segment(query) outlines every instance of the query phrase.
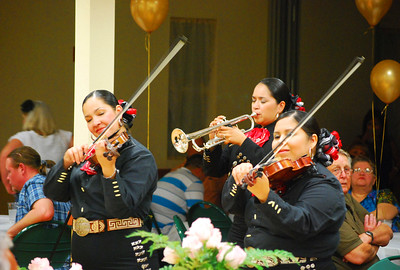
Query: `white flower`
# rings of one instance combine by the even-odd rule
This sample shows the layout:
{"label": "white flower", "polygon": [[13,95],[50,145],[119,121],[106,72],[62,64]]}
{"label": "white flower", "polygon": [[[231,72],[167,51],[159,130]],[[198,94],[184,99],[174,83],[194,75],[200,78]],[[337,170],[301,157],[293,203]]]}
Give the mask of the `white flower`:
{"label": "white flower", "polygon": [[83,270],[82,266],[78,263],[72,263],[70,270]]}
{"label": "white flower", "polygon": [[164,251],[163,252],[164,258],[161,260],[170,264],[174,264],[178,263],[179,259],[179,257],[176,253],[175,250],[169,247],[165,247]]}
{"label": "white flower", "polygon": [[32,262],[28,265],[28,269],[31,270],[52,270],[54,269],[50,266],[49,261],[47,258],[38,258],[38,257],[33,260],[30,261]]}
{"label": "white flower", "polygon": [[212,231],[210,238],[207,240],[206,247],[209,248],[216,248],[220,245],[222,238],[222,236],[220,230],[218,228],[214,228]]}
{"label": "white flower", "polygon": [[233,246],[225,242],[222,242],[218,248],[219,252],[217,256],[217,260],[220,262],[224,259],[230,267],[237,269],[244,261],[247,255],[245,251],[241,248],[238,246]]}
{"label": "white flower", "polygon": [[201,242],[204,242],[208,240],[211,236],[213,232],[214,227],[209,218],[198,218],[192,223],[190,228],[189,229],[185,234],[189,236],[193,236],[198,238]]}

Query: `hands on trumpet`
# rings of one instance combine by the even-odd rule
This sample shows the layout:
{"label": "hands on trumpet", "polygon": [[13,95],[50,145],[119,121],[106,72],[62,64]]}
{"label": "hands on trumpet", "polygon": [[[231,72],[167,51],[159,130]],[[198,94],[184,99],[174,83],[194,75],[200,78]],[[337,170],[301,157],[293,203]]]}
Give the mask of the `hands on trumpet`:
{"label": "hands on trumpet", "polygon": [[[209,139],[212,140],[216,138],[217,137],[223,139],[225,144],[229,144],[229,143],[238,145],[240,146],[244,141],[247,138],[243,131],[241,130],[235,125],[236,126],[222,126],[209,133]],[[218,115],[210,124],[209,127],[215,126],[225,121],[226,121],[226,117],[222,115]]]}
{"label": "hands on trumpet", "polygon": [[[247,185],[247,189],[257,197],[261,203],[263,203],[267,200],[270,190],[269,180],[265,174],[261,172],[261,177],[254,178],[254,182],[252,183],[255,185]],[[243,183],[243,179],[249,175],[247,174],[251,173],[252,168],[253,170],[253,165],[250,163],[242,163],[233,168],[232,173],[232,177],[234,178],[235,182],[240,187]]]}

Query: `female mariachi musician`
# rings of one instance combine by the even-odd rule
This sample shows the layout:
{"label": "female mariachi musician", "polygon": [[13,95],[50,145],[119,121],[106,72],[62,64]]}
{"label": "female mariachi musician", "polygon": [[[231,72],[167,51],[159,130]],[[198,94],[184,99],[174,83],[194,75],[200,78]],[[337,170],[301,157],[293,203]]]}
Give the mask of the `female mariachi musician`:
{"label": "female mariachi musician", "polygon": [[[224,187],[222,201],[225,210],[230,212],[244,215],[248,228],[244,242],[246,247],[250,247],[270,250],[279,249],[291,252],[297,257],[295,261],[283,261],[277,264],[271,263],[270,267],[277,269],[336,269],[330,258],[335,251],[339,241],[339,229],[343,221],[346,211],[343,193],[339,182],[325,167],[331,164],[332,158],[327,152],[334,154],[338,152],[339,144],[337,139],[325,129],[320,129],[315,119],[311,117],[275,155],[276,159],[295,161],[308,156],[312,158],[313,162],[303,170],[301,174],[295,174],[285,184],[287,189],[281,195],[273,191],[269,186],[274,186],[273,181],[280,181],[274,174],[269,173],[270,179],[263,173],[248,184],[247,188],[253,195],[251,199],[244,204],[245,191],[240,186],[244,178],[254,166],[248,163],[244,163],[234,168]],[[308,114],[301,111],[290,111],[279,116],[275,128],[272,146],[274,149],[284,137]],[[269,168],[273,164],[264,166],[264,172]]]}
{"label": "female mariachi musician", "polygon": [[[283,81],[277,78],[263,78],[255,87],[252,96],[252,112],[256,113],[254,120],[256,124],[255,128],[251,131],[245,134],[237,128],[225,126],[219,128],[217,132],[209,134],[212,140],[216,135],[221,138],[225,138],[225,144],[230,144],[229,147],[216,146],[212,151],[206,150],[204,154],[204,164],[206,175],[216,177],[220,177],[228,173],[238,164],[245,162],[249,162],[254,165],[258,163],[266,154],[272,150],[271,146],[272,142],[271,136],[274,130],[276,119],[281,113],[296,108],[299,104],[295,104],[299,97],[291,95],[290,91]],[[235,215],[233,224],[228,235],[228,241],[234,242],[243,247],[243,240],[247,227],[241,215]],[[210,123],[211,127],[223,121],[224,116],[219,116]]]}
{"label": "female mariachi musician", "polygon": [[[157,169],[155,161],[150,151],[129,135],[121,142],[119,134],[127,134],[127,129],[132,126],[133,115],[128,114],[134,109],[129,109],[116,124],[111,126],[106,135],[117,134],[106,140],[99,140],[89,149],[87,145],[75,146],[67,150],[62,160],[56,164],[49,173],[44,186],[44,191],[47,197],[60,201],[71,201],[72,205],[71,210],[73,218],[72,255],[73,260],[81,264],[85,270],[114,269],[158,269],[158,258],[154,256],[150,257],[147,251],[147,244],[143,244],[141,238],[125,238],[136,229],[148,230],[143,224],[143,219],[149,215],[152,194],[156,188],[157,176]],[[111,92],[104,90],[95,90],[84,99],[82,107],[84,116],[89,130],[94,136],[98,137],[123,108]],[[118,154],[113,156],[109,155],[109,142],[116,147]],[[94,151],[93,155],[88,161],[85,157],[85,153]]]}

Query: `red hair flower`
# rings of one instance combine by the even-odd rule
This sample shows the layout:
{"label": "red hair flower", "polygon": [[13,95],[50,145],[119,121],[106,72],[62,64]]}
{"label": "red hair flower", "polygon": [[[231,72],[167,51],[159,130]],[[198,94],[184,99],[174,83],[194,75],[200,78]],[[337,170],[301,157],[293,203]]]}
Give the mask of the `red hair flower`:
{"label": "red hair flower", "polygon": [[[124,113],[126,113],[130,115],[135,115],[136,117],[137,110],[131,107]],[[119,105],[120,105],[124,108],[127,104],[127,102],[122,99],[119,99],[118,101]]]}
{"label": "red hair flower", "polygon": [[301,101],[303,100],[299,97],[298,97],[295,104],[296,104],[295,109],[301,111],[305,111],[305,107],[302,106],[304,106],[304,102]]}

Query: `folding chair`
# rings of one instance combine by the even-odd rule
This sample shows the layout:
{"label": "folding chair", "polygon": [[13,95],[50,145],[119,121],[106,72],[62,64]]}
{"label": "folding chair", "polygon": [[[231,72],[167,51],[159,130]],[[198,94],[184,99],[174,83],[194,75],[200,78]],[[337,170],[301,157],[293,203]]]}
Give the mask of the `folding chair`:
{"label": "folding chair", "polygon": [[[37,257],[44,258],[48,258],[52,267],[54,268],[58,268],[62,267],[69,257],[71,250],[71,227],[61,222],[53,221],[43,222],[30,225],[17,234],[13,240],[14,246],[11,251],[12,251],[20,267],[27,267],[32,260]],[[59,238],[59,241],[56,247],[55,246]]]}
{"label": "folding chair", "polygon": [[177,230],[179,236],[182,241],[185,236],[185,233],[187,229],[182,220],[179,216],[175,215],[173,218],[174,220],[174,224]]}
{"label": "folding chair", "polygon": [[397,256],[391,256],[383,259],[375,263],[367,269],[370,270],[398,270],[400,269],[400,265],[393,263],[392,261],[396,260],[400,260],[400,255],[395,255]]}
{"label": "folding chair", "polygon": [[188,211],[187,219],[190,226],[197,218],[202,217],[208,217],[211,221],[215,228],[219,228],[221,232],[222,236],[222,241],[226,241],[229,230],[232,224],[231,220],[222,209],[212,203],[204,201],[201,201],[194,204]]}

